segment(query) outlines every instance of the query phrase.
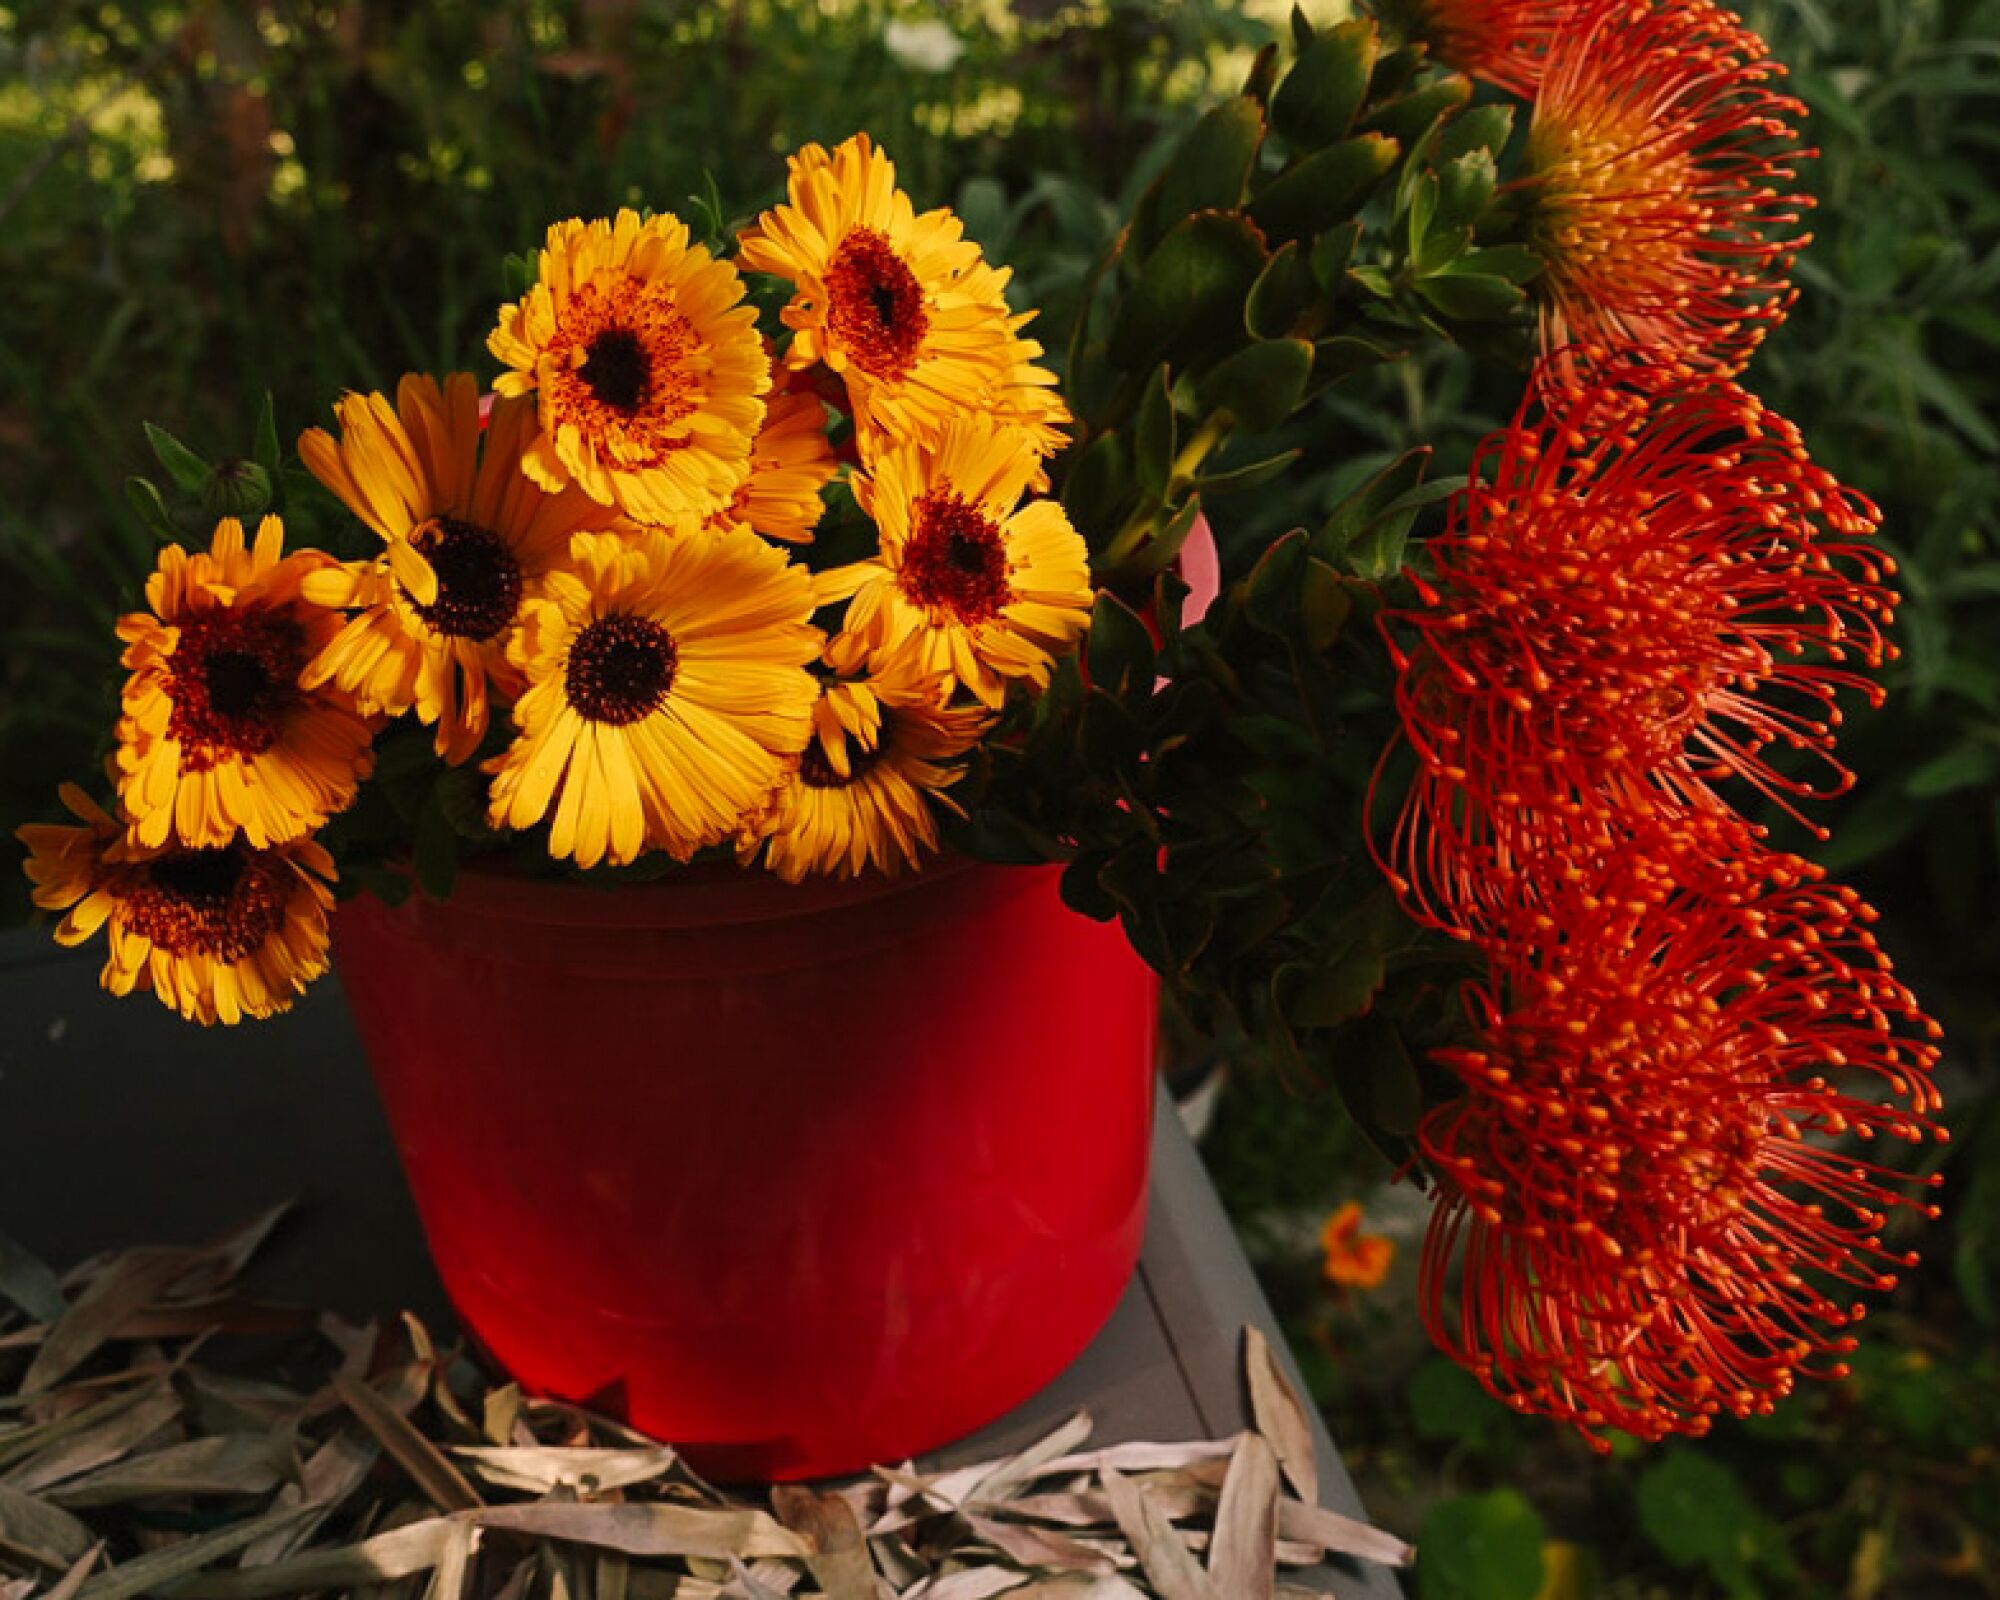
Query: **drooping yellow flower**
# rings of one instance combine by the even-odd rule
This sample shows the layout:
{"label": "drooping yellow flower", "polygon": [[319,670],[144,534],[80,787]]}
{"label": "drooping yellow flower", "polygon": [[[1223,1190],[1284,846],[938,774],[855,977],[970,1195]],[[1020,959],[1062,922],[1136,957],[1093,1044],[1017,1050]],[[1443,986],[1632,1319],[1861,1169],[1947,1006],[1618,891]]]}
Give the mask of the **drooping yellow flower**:
{"label": "drooping yellow flower", "polygon": [[302,595],[304,580],[335,565],[330,557],[310,549],[283,556],[280,519],[265,516],[249,549],[239,520],[221,519],[207,553],[167,547],[145,590],[151,613],[131,612],[117,624],[130,676],[124,689],[117,758],[119,797],[140,844],[157,849],[171,838],[193,849],[227,846],[239,829],[255,849],[302,838],[352,802],[360,781],[372,770],[371,730],[348,696],[331,686],[308,688],[301,681],[305,668],[342,628],[342,618]]}
{"label": "drooping yellow flower", "polygon": [[1343,1288],[1375,1289],[1382,1284],[1394,1262],[1397,1247],[1390,1237],[1362,1232],[1362,1210],[1358,1202],[1346,1202],[1329,1216],[1321,1232],[1322,1275],[1327,1283]]}
{"label": "drooping yellow flower", "polygon": [[147,850],[132,843],[125,828],[73,785],[63,785],[62,800],[84,825],[26,825],[16,834],[31,853],[26,865],[37,906],[67,913],[56,932],[58,942],[74,946],[105,927],[109,949],[100,982],[117,996],[148,988],[183,1017],[206,1024],[265,1017],[288,1008],[299,993],[327,968],[327,923],[335,866],[325,850],[309,838],[261,850],[237,841],[218,847]]}
{"label": "drooping yellow flower", "polygon": [[829,660],[845,674],[867,663],[880,672],[899,662],[941,685],[941,700],[960,684],[988,706],[999,707],[1010,679],[1045,686],[1055,659],[1070,649],[1088,625],[1092,597],[1086,548],[1057,501],[1019,502],[1041,465],[1040,457],[1019,430],[999,429],[974,421],[953,426],[935,451],[913,446],[890,451],[856,485],[857,498],[879,528],[880,547],[875,557],[819,576],[821,601],[852,597],[842,631],[829,649]]}
{"label": "drooping yellow flower", "polygon": [[838,469],[826,432],[827,408],[815,393],[794,388],[787,374],[780,368],[767,401],[766,418],[753,446],[747,478],[736,490],[727,505],[707,518],[711,527],[740,523],[767,537],[793,543],[809,543],[825,508],[819,494]]}
{"label": "drooping yellow flower", "polygon": [[1050,406],[1052,377],[1027,371],[1040,348],[1017,336],[1027,317],[1010,314],[1003,294],[1007,275],[988,266],[954,214],[942,207],[919,215],[896,183],[893,163],[861,133],[832,150],[808,144],[791,159],[787,203],[767,212],[738,238],[743,266],[787,279],[797,290],[782,317],[795,334],[786,359],[796,368],[822,362],[845,379],[864,456],[911,440],[936,443],[953,419],[974,412],[1009,420],[1017,406],[1053,421],[1068,414]]}
{"label": "drooping yellow flower", "polygon": [[[306,688],[332,682],[368,714],[400,715],[408,711],[436,729],[436,752],[451,765],[465,762],[486,734],[491,693],[510,701],[522,687],[503,650],[522,599],[565,553],[571,532],[608,527],[618,516],[573,487],[552,495],[520,473],[521,453],[535,429],[534,404],[527,398],[497,400],[481,445],[478,385],[470,373],[456,373],[441,388],[430,375],[405,375],[393,409],[383,394],[347,395],[335,406],[342,438],[315,427],[300,438],[300,454],[307,467],[385,541],[381,556],[308,575],[302,590],[315,603],[356,612],[302,676]],[[430,600],[420,602],[398,572],[409,572],[411,552],[422,557],[432,576]]]}
{"label": "drooping yellow flower", "polygon": [[738,856],[748,862],[761,847],[767,867],[789,883],[816,872],[854,878],[870,867],[891,876],[916,866],[939,846],[934,802],[952,804],[943,792],[963,774],[954,762],[976,743],[993,719],[982,707],[939,708],[934,690],[908,680],[825,683],[813,717],[813,739],[790,765],[785,781],[746,831]]}
{"label": "drooping yellow flower", "polygon": [[491,761],[490,821],[517,830],[551,819],[550,852],[584,866],[628,863],[650,848],[686,859],[701,847],[734,837],[746,816],[764,801],[808,738],[817,687],[807,668],[823,639],[809,621],[815,605],[807,572],[745,528],[577,535],[567,567],[548,574],[542,596],[527,600],[508,655],[530,684],[513,709],[519,736],[505,754]]}
{"label": "drooping yellow flower", "polygon": [[536,282],[522,300],[502,308],[488,348],[508,369],[494,381],[500,395],[536,394],[540,432],[523,453],[522,466],[531,478],[552,493],[574,483],[603,505],[616,505],[638,520],[663,525],[705,516],[729,499],[745,475],[770,383],[770,364],[737,270],[690,241],[685,225],[669,214],[642,220],[628,208],[611,221],[563,221],[549,228]]}

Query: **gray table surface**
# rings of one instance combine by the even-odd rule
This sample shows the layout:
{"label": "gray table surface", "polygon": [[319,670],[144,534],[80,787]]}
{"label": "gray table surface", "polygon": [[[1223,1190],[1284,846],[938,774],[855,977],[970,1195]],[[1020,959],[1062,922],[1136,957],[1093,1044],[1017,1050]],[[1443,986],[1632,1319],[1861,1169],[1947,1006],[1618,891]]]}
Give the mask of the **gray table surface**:
{"label": "gray table surface", "polygon": [[[320,982],[291,1014],[264,1024],[205,1031],[179,1021],[148,995],[117,1002],[96,987],[101,951],[63,952],[41,928],[0,931],[0,1228],[58,1267],[108,1247],[209,1238],[288,1196],[303,1201],[254,1268],[253,1284],[265,1294],[371,1317],[407,1307],[435,1325],[450,1322],[337,982]],[[1245,1426],[1249,1412],[1239,1373],[1242,1327],[1261,1327],[1302,1391],[1295,1365],[1196,1153],[1163,1094],[1153,1140],[1154,1177],[1141,1265],[1105,1329],[1056,1381],[1003,1418],[927,1460],[948,1464],[975,1461],[1025,1446],[1080,1409],[1092,1414],[1096,1443],[1225,1437]],[[1336,1562],[1290,1579],[1351,1600],[1391,1600],[1402,1592],[1384,1569]],[[1314,1421],[1324,1504],[1352,1516],[1366,1514],[1332,1442]]]}

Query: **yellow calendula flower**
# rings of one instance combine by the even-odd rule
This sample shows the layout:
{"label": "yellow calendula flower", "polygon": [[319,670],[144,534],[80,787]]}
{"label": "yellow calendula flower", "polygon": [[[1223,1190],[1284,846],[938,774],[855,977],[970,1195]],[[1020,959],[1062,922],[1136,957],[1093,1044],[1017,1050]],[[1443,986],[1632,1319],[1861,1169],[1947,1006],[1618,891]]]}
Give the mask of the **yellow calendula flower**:
{"label": "yellow calendula flower", "polygon": [[808,670],[824,639],[809,621],[815,605],[809,576],[781,551],[740,526],[722,530],[576,535],[568,566],[547,576],[542,596],[527,600],[508,655],[530,684],[513,709],[518,736],[508,752],[491,762],[490,820],[495,827],[523,829],[549,818],[551,854],[587,865],[630,862],[652,848],[686,859],[701,847],[734,837],[746,816],[763,803],[809,735],[817,685]]}
{"label": "yellow calendula flower", "polygon": [[851,878],[870,868],[892,876],[917,865],[939,847],[935,804],[951,805],[943,792],[963,774],[956,762],[991,725],[991,716],[981,707],[940,708],[933,689],[907,680],[826,683],[813,713],[813,739],[790,765],[784,783],[745,832],[738,854],[747,863],[761,850],[768,868],[790,883],[817,872]]}
{"label": "yellow calendula flower", "polygon": [[[467,760],[487,732],[492,695],[509,702],[522,687],[503,650],[522,600],[566,551],[572,532],[608,527],[619,516],[573,487],[553,495],[521,475],[521,455],[537,426],[531,399],[499,399],[482,431],[477,383],[470,373],[457,373],[441,387],[429,375],[405,375],[393,408],[383,394],[347,395],[336,405],[340,439],[317,427],[300,437],[300,455],[307,467],[385,542],[378,558],[309,574],[302,590],[315,603],[355,612],[302,676],[305,687],[334,683],[366,713],[395,716],[410,711],[435,728],[437,754],[453,765]],[[414,555],[431,575],[426,599],[411,587]]]}
{"label": "yellow calendula flower", "polygon": [[795,334],[786,359],[796,368],[822,362],[845,380],[864,457],[902,441],[936,442],[953,419],[974,411],[1008,420],[1015,408],[1042,420],[1056,445],[1055,420],[1068,416],[1052,398],[1053,378],[1031,368],[1040,347],[1017,336],[1028,316],[1010,314],[1003,294],[1008,275],[988,267],[956,216],[943,207],[920,215],[896,184],[894,164],[862,133],[829,150],[808,144],[791,159],[787,202],[766,213],[738,238],[742,265],[789,280],[797,291],[782,317]]}
{"label": "yellow calendula flower", "polygon": [[320,551],[282,553],[283,529],[278,517],[265,517],[249,548],[240,521],[221,519],[207,553],[165,548],[145,591],[150,611],[128,614],[117,624],[129,676],[117,731],[118,795],[140,844],[155,849],[171,839],[191,848],[225,847],[239,830],[258,849],[306,836],[351,803],[361,780],[372,770],[371,729],[348,696],[330,686],[305,687],[301,675],[342,628],[342,617],[303,596],[305,580],[336,565]]}
{"label": "yellow calendula flower", "polygon": [[853,673],[865,662],[879,672],[897,663],[941,685],[941,701],[961,685],[986,705],[998,708],[1012,679],[1045,686],[1056,658],[1070,650],[1087,627],[1093,598],[1085,544],[1055,500],[1020,501],[1040,467],[1040,457],[1023,433],[974,420],[953,425],[935,450],[913,445],[889,452],[856,485],[857,497],[880,531],[880,548],[874,558],[821,574],[817,583],[823,603],[851,597],[843,628],[828,652],[838,672]]}
{"label": "yellow calendula flower", "polygon": [[705,516],[728,500],[745,476],[770,384],[770,365],[737,269],[690,241],[686,225],[668,214],[644,220],[628,208],[611,221],[563,221],[549,228],[536,282],[522,301],[503,307],[487,347],[507,368],[494,382],[501,395],[536,394],[539,432],[522,454],[522,468],[551,493],[575,484],[600,503],[619,507],[638,520],[662,525]]}
{"label": "yellow calendula flower", "polygon": [[820,493],[838,470],[826,433],[827,408],[815,393],[795,389],[781,368],[768,398],[766,417],[754,443],[747,476],[726,505],[706,519],[712,527],[740,523],[769,538],[792,543],[809,543],[825,508]]}
{"label": "yellow calendula flower", "polygon": [[134,844],[124,827],[73,785],[63,785],[62,800],[83,825],[23,825],[16,835],[31,853],[26,864],[37,906],[67,914],[55,933],[59,942],[73,946],[106,928],[109,954],[100,978],[105,988],[120,996],[148,987],[183,1017],[206,1024],[265,1017],[288,1008],[298,993],[326,969],[333,862],[321,845],[306,839],[258,850],[239,840],[219,847],[147,849]]}

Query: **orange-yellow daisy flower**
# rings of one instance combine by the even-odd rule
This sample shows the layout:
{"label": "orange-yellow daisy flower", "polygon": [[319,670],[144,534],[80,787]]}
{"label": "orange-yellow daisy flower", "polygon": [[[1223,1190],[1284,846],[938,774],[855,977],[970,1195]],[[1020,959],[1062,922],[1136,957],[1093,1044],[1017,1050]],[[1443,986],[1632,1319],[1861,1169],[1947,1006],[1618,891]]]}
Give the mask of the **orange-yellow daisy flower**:
{"label": "orange-yellow daisy flower", "polygon": [[730,838],[772,791],[809,736],[817,685],[805,666],[817,656],[823,637],[809,622],[815,604],[807,572],[745,528],[628,537],[580,533],[572,542],[570,564],[546,577],[543,595],[528,600],[508,650],[529,685],[513,709],[519,735],[508,751],[491,762],[490,820],[495,827],[523,829],[549,818],[551,854],[584,865],[628,863],[652,848],[685,860],[701,847]]}
{"label": "orange-yellow daisy flower", "polygon": [[219,521],[207,553],[167,547],[146,587],[147,612],[130,613],[118,622],[128,677],[118,729],[118,795],[140,844],[156,849],[171,838],[192,848],[225,846],[239,830],[256,849],[307,836],[350,804],[373,763],[370,726],[340,690],[302,685],[303,670],[341,629],[342,617],[303,597],[306,577],[334,566],[331,558],[310,549],[282,555],[282,522],[268,515],[247,549],[242,524],[232,517]]}
{"label": "orange-yellow daisy flower", "polygon": [[594,499],[655,525],[705,515],[729,499],[745,475],[770,383],[770,365],[737,269],[690,241],[686,226],[668,214],[644,220],[627,208],[612,221],[563,221],[549,228],[536,282],[522,301],[503,307],[487,347],[508,368],[494,382],[500,395],[536,394],[540,431],[521,456],[527,475],[552,493],[574,482]]}
{"label": "orange-yellow daisy flower", "polygon": [[741,523],[770,538],[793,543],[809,543],[825,508],[820,494],[838,467],[827,435],[827,407],[814,392],[792,388],[788,375],[780,368],[767,401],[766,419],[755,440],[746,479],[738,486],[727,505],[708,517],[711,526]]}
{"label": "orange-yellow daisy flower", "polygon": [[1003,295],[1006,276],[987,266],[957,217],[944,207],[920,214],[896,184],[893,162],[862,133],[830,151],[811,143],[791,158],[787,203],[767,212],[738,238],[742,264],[791,281],[798,291],[781,315],[795,334],[786,359],[797,368],[821,362],[844,377],[864,451],[912,440],[935,443],[953,419],[974,411],[1005,414],[1021,388],[1032,391],[1017,402],[1030,410],[1048,407],[1047,385],[1019,371],[1040,350],[1016,336],[1024,318],[1010,314]]}
{"label": "orange-yellow daisy flower", "polygon": [[1396,1251],[1395,1242],[1388,1237],[1362,1232],[1362,1209],[1356,1201],[1343,1204],[1327,1220],[1321,1232],[1322,1276],[1326,1282],[1341,1288],[1375,1289],[1381,1285],[1392,1266]]}
{"label": "orange-yellow daisy flower", "polygon": [[[522,687],[503,650],[523,597],[565,553],[571,532],[607,527],[618,516],[573,487],[552,495],[521,474],[521,455],[536,426],[530,399],[499,399],[482,438],[478,386],[470,373],[456,373],[441,387],[428,375],[405,375],[392,408],[386,396],[349,394],[336,405],[341,438],[315,427],[300,437],[300,454],[307,467],[385,542],[378,558],[312,573],[302,585],[307,599],[355,613],[301,678],[308,689],[332,682],[369,715],[410,712],[437,728],[436,750],[447,763],[462,764],[478,746],[488,727],[490,693],[509,701]],[[419,600],[405,580],[415,553],[432,576],[429,599]]]}
{"label": "orange-yellow daisy flower", "polygon": [[1021,432],[969,420],[953,426],[935,451],[913,445],[889,452],[856,485],[857,498],[878,526],[881,547],[873,558],[819,576],[822,601],[852,597],[842,631],[829,650],[829,660],[844,674],[867,662],[880,672],[897,662],[940,684],[940,701],[961,685],[988,706],[999,707],[1011,679],[1045,686],[1056,658],[1070,649],[1087,627],[1092,600],[1087,549],[1056,500],[1020,501],[1042,463]]}
{"label": "orange-yellow daisy flower", "polygon": [[915,866],[939,847],[934,802],[952,804],[943,792],[963,774],[956,762],[991,725],[991,715],[979,707],[941,708],[924,685],[879,681],[825,683],[813,717],[813,736],[764,810],[747,830],[738,855],[747,862],[762,848],[766,865],[786,881],[797,882],[814,872],[854,878],[871,867],[891,877]]}
{"label": "orange-yellow daisy flower", "polygon": [[100,982],[120,997],[148,987],[184,1017],[206,1024],[264,1017],[286,1009],[307,984],[326,970],[332,860],[320,845],[308,839],[257,850],[239,840],[219,847],[148,849],[133,846],[125,828],[73,785],[63,785],[62,800],[84,825],[26,825],[16,831],[31,853],[26,866],[37,906],[67,913],[56,932],[58,942],[73,946],[106,927],[109,949]]}

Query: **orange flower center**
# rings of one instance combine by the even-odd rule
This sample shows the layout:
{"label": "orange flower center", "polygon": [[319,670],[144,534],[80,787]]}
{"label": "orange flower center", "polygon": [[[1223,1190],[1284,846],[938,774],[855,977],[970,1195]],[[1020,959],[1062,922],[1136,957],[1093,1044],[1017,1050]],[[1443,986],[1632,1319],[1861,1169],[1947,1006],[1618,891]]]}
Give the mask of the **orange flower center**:
{"label": "orange flower center", "polygon": [[1588,122],[1542,121],[1530,134],[1529,163],[1536,176],[1532,241],[1556,287],[1610,303],[1633,303],[1651,297],[1670,305],[1694,248],[1711,224],[1711,210],[1698,196],[1699,176],[1685,151],[1665,146],[1642,114],[1606,112]]}
{"label": "orange flower center", "polygon": [[678,651],[668,632],[652,619],[626,614],[613,614],[593,620],[580,631],[569,648],[565,670],[565,693],[570,704],[587,720],[621,726],[640,720],[663,705],[675,678]]}
{"label": "orange flower center", "polygon": [[576,289],[563,311],[561,323],[548,348],[556,370],[549,384],[547,421],[552,430],[573,425],[584,438],[608,449],[627,468],[655,465],[690,442],[680,425],[702,402],[703,343],[692,322],[678,309],[671,292],[628,279],[615,279],[608,286],[595,280]]}
{"label": "orange flower center", "polygon": [[925,494],[914,506],[914,532],[905,551],[898,580],[902,593],[915,604],[943,609],[964,625],[973,625],[992,619],[1012,598],[1006,549],[1000,528],[976,507],[949,490],[938,489]]}
{"label": "orange flower center", "polygon": [[887,238],[875,229],[857,228],[846,234],[826,273],[829,329],[852,362],[873,378],[891,379],[903,376],[915,363],[929,324],[922,287]]}
{"label": "orange flower center", "polygon": [[436,517],[425,522],[411,535],[411,544],[429,560],[438,580],[438,598],[427,606],[410,601],[412,609],[425,624],[439,634],[481,642],[493,638],[515,619],[524,582],[519,564],[504,542],[493,532],[449,517]]}
{"label": "orange flower center", "polygon": [[159,948],[178,956],[201,954],[227,964],[252,954],[284,926],[289,889],[282,874],[255,861],[241,844],[224,847],[177,852],[146,863],[136,888],[122,902],[127,927]]}
{"label": "orange flower center", "polygon": [[293,617],[264,609],[210,611],[178,623],[178,641],[169,662],[166,687],[172,706],[167,732],[181,747],[181,770],[185,773],[203,771],[229,756],[255,756],[269,750],[279,739],[285,717],[299,700],[297,681],[306,659],[305,633]]}

